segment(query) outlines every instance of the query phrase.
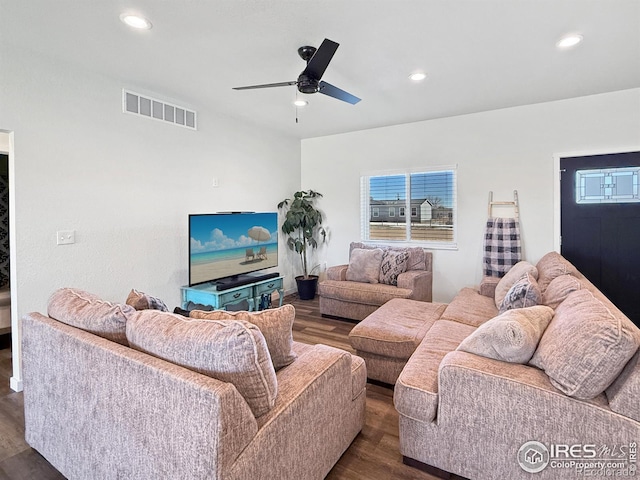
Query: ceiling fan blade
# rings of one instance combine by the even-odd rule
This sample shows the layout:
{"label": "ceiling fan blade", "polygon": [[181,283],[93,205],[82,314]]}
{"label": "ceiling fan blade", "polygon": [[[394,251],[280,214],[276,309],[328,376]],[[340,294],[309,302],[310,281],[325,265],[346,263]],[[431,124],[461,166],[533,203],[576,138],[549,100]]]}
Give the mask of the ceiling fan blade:
{"label": "ceiling fan blade", "polygon": [[319,93],[321,93],[329,96],[343,101],[349,103],[353,105],[361,101],[361,99],[345,91],[326,82],[322,81],[319,84]]}
{"label": "ceiling fan blade", "polygon": [[296,85],[298,81],[291,81],[287,82],[283,82],[267,84],[256,85],[240,87],[233,87],[234,90],[241,90],[256,89],[276,87]]}
{"label": "ceiling fan blade", "polygon": [[337,49],[339,44],[330,40],[325,38],[322,43],[308,63],[302,74],[309,76],[317,80],[320,80]]}

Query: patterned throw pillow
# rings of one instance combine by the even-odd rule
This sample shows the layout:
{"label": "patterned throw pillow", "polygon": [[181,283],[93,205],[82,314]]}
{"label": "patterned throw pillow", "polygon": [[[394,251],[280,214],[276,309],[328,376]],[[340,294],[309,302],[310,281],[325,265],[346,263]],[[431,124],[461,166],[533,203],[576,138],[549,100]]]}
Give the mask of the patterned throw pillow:
{"label": "patterned throw pillow", "polygon": [[502,277],[496,286],[494,298],[496,307],[500,308],[505,296],[512,286],[527,273],[531,274],[532,277],[537,280],[538,276],[538,272],[536,267],[526,261],[520,261],[510,268],[508,272]]}
{"label": "patterned throw pillow", "polygon": [[505,296],[500,306],[499,311],[500,314],[508,310],[535,306],[541,303],[542,296],[535,279],[530,273],[526,273],[524,276],[514,283]]}
{"label": "patterned throw pillow", "polygon": [[380,268],[379,282],[385,284],[397,286],[397,278],[399,274],[404,273],[407,269],[407,264],[409,257],[409,252],[406,250],[398,250],[388,249],[383,252]]}
{"label": "patterned throw pillow", "polygon": [[158,298],[138,291],[133,288],[127,297],[126,304],[132,306],[137,310],[144,310],[148,309],[159,310],[164,312],[168,311],[168,309],[164,302]]}

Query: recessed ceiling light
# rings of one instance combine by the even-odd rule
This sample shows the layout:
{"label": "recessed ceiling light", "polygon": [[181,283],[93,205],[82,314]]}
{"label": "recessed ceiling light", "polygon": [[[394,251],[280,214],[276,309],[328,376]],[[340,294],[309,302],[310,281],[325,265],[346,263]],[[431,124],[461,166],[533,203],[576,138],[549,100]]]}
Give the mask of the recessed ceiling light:
{"label": "recessed ceiling light", "polygon": [[582,35],[576,34],[570,34],[572,35],[567,35],[561,38],[556,44],[557,47],[563,49],[569,48],[575,46],[580,43],[583,39]]}
{"label": "recessed ceiling light", "polygon": [[417,81],[415,82],[421,81],[425,79],[427,75],[423,72],[414,72],[416,73],[412,73],[409,77],[412,81]]}
{"label": "recessed ceiling light", "polygon": [[133,28],[140,29],[147,29],[147,30],[152,28],[151,22],[147,19],[143,17],[132,14],[124,13],[120,15],[120,20],[127,25]]}
{"label": "recessed ceiling light", "polygon": [[303,107],[307,105],[308,105],[308,101],[300,99],[298,99],[293,102],[295,106],[299,107]]}

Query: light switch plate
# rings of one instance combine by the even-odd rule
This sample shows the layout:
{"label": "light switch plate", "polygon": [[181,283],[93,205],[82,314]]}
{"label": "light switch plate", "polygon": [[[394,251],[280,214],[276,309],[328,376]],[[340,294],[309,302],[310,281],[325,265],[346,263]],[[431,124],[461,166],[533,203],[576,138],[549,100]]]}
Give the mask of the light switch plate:
{"label": "light switch plate", "polygon": [[57,231],[56,238],[57,236],[57,245],[61,245],[74,244],[75,242],[75,233],[74,229],[69,231]]}

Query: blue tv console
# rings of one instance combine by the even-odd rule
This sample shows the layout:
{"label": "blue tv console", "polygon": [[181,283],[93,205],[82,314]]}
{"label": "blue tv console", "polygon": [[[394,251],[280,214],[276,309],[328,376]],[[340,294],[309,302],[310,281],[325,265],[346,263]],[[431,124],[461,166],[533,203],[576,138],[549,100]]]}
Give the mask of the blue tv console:
{"label": "blue tv console", "polygon": [[182,308],[186,310],[190,301],[196,304],[210,305],[215,309],[227,310],[230,306],[235,305],[243,301],[248,302],[248,311],[254,311],[259,310],[260,300],[263,295],[268,295],[277,290],[279,297],[279,306],[282,306],[284,294],[283,283],[283,277],[279,276],[274,278],[260,279],[252,283],[248,283],[237,287],[224,290],[217,290],[216,286],[208,283],[200,285],[181,287],[182,297]]}

